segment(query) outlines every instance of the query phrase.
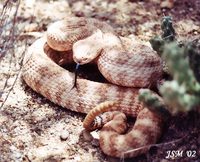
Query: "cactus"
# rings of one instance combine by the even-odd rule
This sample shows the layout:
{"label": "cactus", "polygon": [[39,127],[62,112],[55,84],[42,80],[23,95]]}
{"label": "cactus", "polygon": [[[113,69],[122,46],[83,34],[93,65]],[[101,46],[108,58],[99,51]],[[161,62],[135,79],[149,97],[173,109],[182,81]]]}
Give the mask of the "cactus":
{"label": "cactus", "polygon": [[[156,36],[156,37],[150,40],[153,49],[157,51],[157,52],[167,64],[169,72],[173,79],[170,81],[166,81],[158,88],[159,92],[162,96],[163,100],[161,104],[167,108],[171,114],[176,114],[180,112],[187,112],[195,108],[200,107],[200,63],[199,65],[200,59],[200,38],[196,39],[191,42],[187,43],[181,47],[179,43],[175,40],[175,31],[172,25],[172,19],[168,18],[163,18],[161,27],[163,32],[161,37]],[[153,106],[159,115],[160,111],[160,107],[156,106],[155,103],[151,102],[153,97],[157,102],[161,102],[160,98],[155,99],[155,95],[150,92],[144,91],[140,93],[139,99],[144,102],[144,104],[149,106],[151,110]],[[147,105],[151,103],[151,105]]]}
{"label": "cactus", "polygon": [[174,41],[175,39],[175,31],[173,27],[172,21],[172,17],[168,16],[164,16],[162,19],[161,28],[163,32],[162,35],[162,39],[168,42]]}
{"label": "cactus", "polygon": [[153,49],[160,55],[161,55],[161,52],[162,54],[164,48],[163,47],[165,43],[169,43],[170,42],[175,41],[175,31],[172,24],[172,18],[169,16],[165,16],[162,18],[161,27],[162,31],[162,35],[161,37],[159,36],[155,36],[154,38],[150,39],[150,43]]}
{"label": "cactus", "polygon": [[147,108],[156,113],[161,117],[163,118],[161,119],[167,120],[170,116],[170,115],[169,111],[165,108],[166,106],[163,101],[161,97],[160,97],[155,93],[152,91],[148,89],[140,89],[139,93],[140,95],[139,94],[139,99],[141,102],[142,100],[144,104]]}

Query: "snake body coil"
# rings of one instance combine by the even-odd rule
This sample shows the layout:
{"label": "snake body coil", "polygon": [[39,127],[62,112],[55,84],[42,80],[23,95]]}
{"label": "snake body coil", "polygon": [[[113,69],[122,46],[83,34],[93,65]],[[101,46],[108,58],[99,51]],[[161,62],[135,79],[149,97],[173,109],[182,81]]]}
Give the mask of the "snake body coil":
{"label": "snake body coil", "polygon": [[[30,46],[26,54],[23,65],[22,77],[25,81],[32,89],[41,94],[53,102],[61,106],[77,112],[88,113],[99,104],[106,101],[112,101],[116,103],[113,109],[130,116],[137,117],[136,124],[130,132],[124,135],[118,135],[122,133],[117,131],[122,126],[126,124],[123,115],[113,115],[113,119],[103,127],[100,137],[100,145],[104,153],[113,156],[120,157],[126,152],[136,148],[155,143],[158,139],[161,133],[161,128],[162,122],[160,118],[144,107],[142,103],[138,101],[138,92],[140,87],[148,87],[155,84],[160,78],[162,74],[162,63],[160,58],[148,47],[137,43],[128,44],[115,34],[114,29],[107,24],[94,19],[78,18],[71,18],[59,21],[53,24],[48,28],[47,37],[40,38]],[[106,79],[112,83],[100,83],[80,78],[77,81],[77,88],[72,89],[74,81],[74,74],[62,68],[57,64],[65,64],[74,61],[83,64],[93,61],[98,65],[99,69]],[[147,150],[143,149],[133,153],[124,154],[127,157],[134,156],[143,153]],[[131,49],[126,48],[130,45],[132,45]],[[73,55],[68,51],[73,50]]]}

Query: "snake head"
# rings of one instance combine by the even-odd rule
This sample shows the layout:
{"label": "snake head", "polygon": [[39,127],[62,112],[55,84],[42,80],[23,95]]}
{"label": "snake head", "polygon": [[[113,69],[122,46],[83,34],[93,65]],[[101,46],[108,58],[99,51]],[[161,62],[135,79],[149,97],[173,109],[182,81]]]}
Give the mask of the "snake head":
{"label": "snake head", "polygon": [[75,43],[74,42],[73,49],[73,58],[76,63],[81,65],[86,64],[92,61],[96,58],[97,58],[100,53],[101,53],[102,49],[103,34],[101,30],[97,29],[92,35],[84,39],[80,40]]}

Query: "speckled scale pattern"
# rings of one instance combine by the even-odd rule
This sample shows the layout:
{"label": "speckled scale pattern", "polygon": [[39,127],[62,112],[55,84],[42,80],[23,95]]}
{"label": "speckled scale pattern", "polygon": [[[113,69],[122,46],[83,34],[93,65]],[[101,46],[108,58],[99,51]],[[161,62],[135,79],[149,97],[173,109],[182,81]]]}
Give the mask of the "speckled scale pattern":
{"label": "speckled scale pattern", "polygon": [[[69,52],[63,52],[57,57],[56,52],[50,49],[51,45],[59,47],[55,50],[71,50],[74,43],[79,40],[91,35],[95,29],[100,29],[103,33],[107,32],[112,35],[115,35],[114,30],[107,24],[94,19],[78,18],[69,18],[66,20],[62,20],[51,25],[47,31],[47,35],[35,41],[28,49],[23,62],[22,76],[26,83],[34,90],[58,105],[76,112],[87,113],[99,104],[106,101],[111,101],[116,102],[116,106],[112,109],[111,107],[109,110],[116,110],[120,111],[119,114],[113,115],[113,119],[104,126],[100,134],[100,146],[104,153],[116,157],[121,157],[125,152],[138,147],[148,145],[156,142],[160,136],[161,130],[161,122],[160,118],[149,111],[148,109],[144,108],[142,103],[138,99],[139,88],[133,88],[138,84],[133,81],[134,79],[117,76],[122,74],[124,70],[120,70],[120,68],[125,68],[127,62],[128,72],[132,78],[133,75],[141,76],[138,82],[143,82],[147,85],[152,84],[150,79],[162,76],[160,66],[161,68],[160,58],[153,54],[155,53],[148,48],[142,46],[143,49],[140,57],[140,50],[135,50],[139,53],[128,53],[125,55],[119,55],[118,59],[112,59],[112,52],[110,56],[106,56],[109,45],[105,45],[107,49],[103,49],[101,54],[97,60],[99,69],[110,68],[105,72],[107,76],[113,79],[106,78],[109,80],[114,80],[118,78],[122,81],[129,80],[134,84],[130,87],[125,84],[118,84],[124,86],[113,85],[115,84],[100,83],[78,78],[77,83],[77,88],[72,89],[74,81],[74,74],[56,64],[69,63],[73,61],[71,56],[65,56],[65,54],[72,54]],[[124,114],[135,117],[138,116],[134,127],[129,133],[120,135],[121,132],[116,130],[123,130],[125,123]],[[114,69],[108,64],[115,64],[119,69],[119,73],[116,76]],[[130,154],[130,156],[136,156],[147,151],[143,149],[142,151],[137,151],[137,153]],[[151,72],[150,77],[143,78],[148,72]],[[116,48],[120,48],[122,47],[119,43]],[[110,48],[115,50],[115,46]],[[145,53],[145,48],[149,52]],[[128,71],[131,69],[136,72]],[[129,67],[129,65],[134,65],[133,67]],[[122,49],[118,50],[123,53]],[[47,42],[49,46],[45,46]],[[138,46],[133,48],[140,48]],[[142,67],[137,65],[143,65]]]}

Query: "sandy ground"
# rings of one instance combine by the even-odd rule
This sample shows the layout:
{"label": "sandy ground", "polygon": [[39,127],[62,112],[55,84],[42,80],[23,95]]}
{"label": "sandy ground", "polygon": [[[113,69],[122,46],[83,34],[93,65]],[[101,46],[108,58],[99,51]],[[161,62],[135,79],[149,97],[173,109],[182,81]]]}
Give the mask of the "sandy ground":
{"label": "sandy ground", "polygon": [[[57,20],[65,18],[69,16],[77,16],[94,17],[109,23],[115,28],[117,33],[123,36],[135,37],[144,41],[148,41],[153,36],[160,33],[160,22],[163,14],[173,16],[175,28],[178,34],[178,38],[182,40],[189,39],[199,34],[200,16],[199,8],[200,4],[199,0],[185,1],[175,1],[175,4],[169,8],[161,8],[159,0],[146,1],[108,0],[82,1],[70,0],[50,1],[44,0],[40,1],[32,0],[23,0],[21,3],[17,12],[14,35],[9,34],[12,28],[13,16],[17,7],[17,2],[11,1],[7,4],[8,7],[5,13],[7,20],[3,25],[1,19],[1,39],[0,43],[1,56],[5,50],[4,49],[6,43],[3,39],[7,40],[9,46],[6,46],[5,56],[0,59],[0,148],[0,162],[13,161],[46,161],[51,162],[58,161],[77,162],[81,161],[90,162],[104,162],[121,161],[125,160],[108,157],[101,152],[97,139],[93,139],[89,136],[85,137],[82,132],[83,131],[82,122],[84,115],[82,114],[71,112],[52,103],[40,95],[32,91],[22,80],[20,76],[21,63],[26,49],[33,41],[43,35],[49,24]],[[195,158],[180,157],[176,161],[198,161],[200,158],[200,141],[198,125],[199,125],[198,114],[192,113],[188,116],[183,116],[176,118],[172,118],[167,125],[163,136],[159,142],[164,145],[155,146],[145,155],[124,161],[158,161],[167,162],[172,160],[166,158],[168,150],[191,150],[196,151]],[[3,2],[0,0],[0,8],[3,9]],[[94,132],[94,136],[98,137],[97,132]],[[7,39],[10,37],[15,39]]]}

